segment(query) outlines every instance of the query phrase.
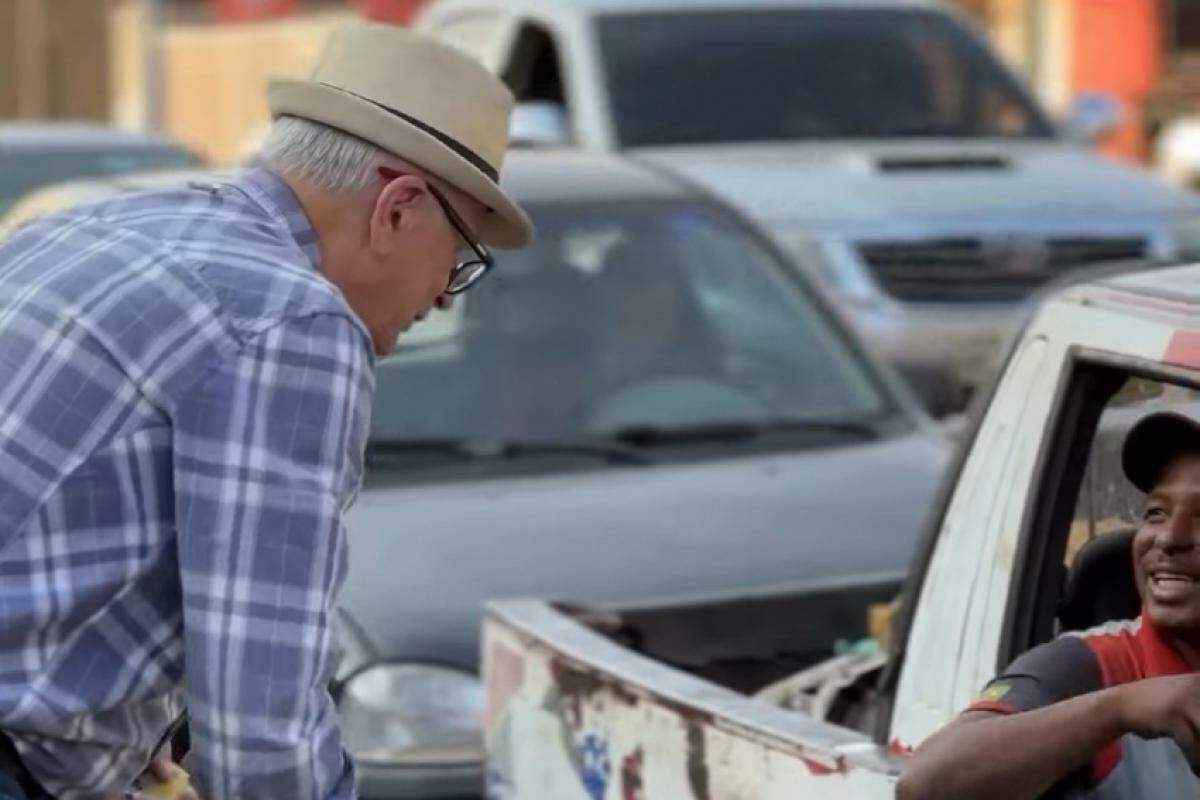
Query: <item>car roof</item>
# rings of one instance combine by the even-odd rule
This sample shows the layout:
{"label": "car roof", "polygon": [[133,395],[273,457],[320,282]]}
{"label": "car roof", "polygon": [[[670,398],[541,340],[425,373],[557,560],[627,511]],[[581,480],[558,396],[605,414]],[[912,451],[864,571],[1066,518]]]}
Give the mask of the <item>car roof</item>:
{"label": "car roof", "polygon": [[658,200],[696,198],[698,194],[685,188],[682,183],[624,156],[564,149],[560,150],[517,150],[510,153],[504,163],[502,184],[519,203],[534,204],[561,202],[598,202],[628,200]]}
{"label": "car roof", "polygon": [[[698,199],[702,196],[661,171],[651,169],[624,156],[569,150],[519,150],[509,153],[504,165],[502,186],[521,204],[542,205],[561,203],[584,203]],[[108,175],[50,184],[36,189],[16,203],[13,213],[29,203],[41,213],[112,194],[168,187],[194,180],[229,179],[235,173],[198,170],[162,170],[141,173]]]}
{"label": "car roof", "polygon": [[[1194,306],[1196,312],[1200,314],[1200,264],[1130,272],[1116,276],[1082,289],[1079,293],[1084,298],[1095,298],[1095,289],[1115,289],[1122,293],[1136,298],[1157,300]],[[1107,296],[1112,305],[1111,292]]]}
{"label": "car roof", "polygon": [[[503,9],[511,14],[533,9],[546,10],[553,9],[568,13],[591,14],[667,11],[780,9],[797,8],[852,8],[858,10],[867,10],[889,8],[940,8],[936,0],[503,0]],[[496,0],[441,0],[432,5],[429,13],[481,7],[496,8],[502,4]]]}
{"label": "car roof", "polygon": [[1146,262],[1131,263],[1093,270],[1091,278],[1068,279],[1058,291],[1050,291],[1047,299],[1096,308],[1102,308],[1122,315],[1189,329],[1200,327],[1200,263],[1165,266],[1147,266]]}
{"label": "car roof", "polygon": [[123,148],[175,148],[183,150],[183,146],[163,137],[150,134],[120,130],[102,125],[83,122],[52,123],[22,122],[0,123],[0,153],[18,150],[30,150],[71,149],[100,147]]}

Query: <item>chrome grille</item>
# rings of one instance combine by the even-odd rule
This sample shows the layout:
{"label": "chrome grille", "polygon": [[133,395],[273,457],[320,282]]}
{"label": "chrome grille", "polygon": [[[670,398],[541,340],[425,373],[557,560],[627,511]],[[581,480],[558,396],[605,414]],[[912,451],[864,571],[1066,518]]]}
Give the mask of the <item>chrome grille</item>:
{"label": "chrome grille", "polygon": [[882,288],[890,295],[901,300],[927,302],[1009,302],[1023,299],[1049,281],[1061,276],[1073,268],[1141,258],[1146,255],[1146,240],[1140,237],[1068,237],[999,236],[990,238],[970,237],[917,240],[886,240],[864,241],[859,244],[859,253]]}

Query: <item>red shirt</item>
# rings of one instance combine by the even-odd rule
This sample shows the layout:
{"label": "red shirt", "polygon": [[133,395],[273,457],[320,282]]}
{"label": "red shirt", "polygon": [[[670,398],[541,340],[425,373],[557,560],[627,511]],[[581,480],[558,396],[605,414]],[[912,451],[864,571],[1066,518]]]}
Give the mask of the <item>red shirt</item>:
{"label": "red shirt", "polygon": [[[969,709],[1013,713],[1039,708],[1087,693],[1144,679],[1185,673],[1192,670],[1182,656],[1143,616],[1133,620],[1111,622],[1088,631],[1068,633],[1019,657],[970,704]],[[1118,740],[1111,743],[1097,753],[1092,763],[1091,780],[1094,786],[1107,777],[1121,764],[1123,743]]]}

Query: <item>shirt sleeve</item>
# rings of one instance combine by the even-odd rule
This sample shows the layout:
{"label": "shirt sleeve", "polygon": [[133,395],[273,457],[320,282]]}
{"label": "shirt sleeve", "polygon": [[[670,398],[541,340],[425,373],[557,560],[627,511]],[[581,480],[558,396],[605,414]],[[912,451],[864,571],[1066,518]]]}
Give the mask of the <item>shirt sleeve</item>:
{"label": "shirt sleeve", "polygon": [[1009,667],[987,685],[969,706],[967,710],[983,710],[1004,713],[1017,713],[1043,707],[1077,696],[1103,688],[1102,678],[1096,657],[1083,639],[1076,636],[1064,636],[1039,646],[1018,657]]}
{"label": "shirt sleeve", "polygon": [[342,747],[334,704],[327,689],[332,670],[331,627],[337,595],[348,567],[342,515],[359,486],[373,384],[365,338],[349,319],[329,313],[285,321],[253,335],[236,354],[222,359],[178,403],[173,418],[178,553],[184,605],[185,683],[192,748],[189,765],[201,797],[207,800],[273,798],[328,800],[354,797],[354,767]]}

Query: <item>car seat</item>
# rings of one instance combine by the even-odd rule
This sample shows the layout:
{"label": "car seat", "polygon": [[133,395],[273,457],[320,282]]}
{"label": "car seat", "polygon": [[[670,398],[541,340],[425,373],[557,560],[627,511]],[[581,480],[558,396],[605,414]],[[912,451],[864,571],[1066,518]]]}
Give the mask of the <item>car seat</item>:
{"label": "car seat", "polygon": [[1133,619],[1140,613],[1141,599],[1135,582],[1132,548],[1135,529],[1123,529],[1099,536],[1085,544],[1074,558],[1058,608],[1057,615],[1064,631],[1079,631],[1088,629],[1112,620]]}

